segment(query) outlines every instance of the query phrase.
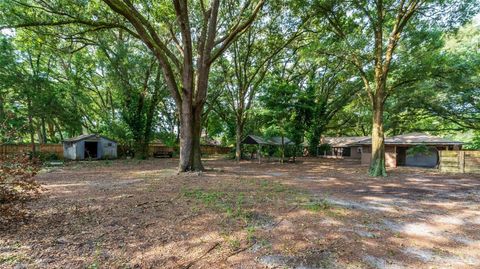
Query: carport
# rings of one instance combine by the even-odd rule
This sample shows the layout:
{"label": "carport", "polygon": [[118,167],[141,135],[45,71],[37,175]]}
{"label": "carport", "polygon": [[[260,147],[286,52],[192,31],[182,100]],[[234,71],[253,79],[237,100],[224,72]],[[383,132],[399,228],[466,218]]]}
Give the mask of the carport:
{"label": "carport", "polygon": [[262,146],[282,146],[294,144],[293,143],[289,138],[285,137],[273,137],[269,138],[269,139],[254,135],[248,135],[242,142],[242,144],[251,145],[257,145],[258,147],[258,161],[260,164],[261,160],[261,152]]}

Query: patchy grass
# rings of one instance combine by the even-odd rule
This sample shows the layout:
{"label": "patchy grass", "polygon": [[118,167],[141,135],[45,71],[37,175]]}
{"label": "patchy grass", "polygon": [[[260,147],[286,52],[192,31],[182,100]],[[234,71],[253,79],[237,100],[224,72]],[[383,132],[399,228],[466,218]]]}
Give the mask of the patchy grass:
{"label": "patchy grass", "polygon": [[303,206],[306,209],[310,211],[317,212],[322,211],[326,211],[332,209],[333,207],[330,202],[327,201],[329,200],[323,199],[319,200],[315,200]]}
{"label": "patchy grass", "polygon": [[[175,171],[177,161],[170,159],[155,160],[127,160],[69,163],[60,168],[46,171],[37,177],[45,188],[44,196],[28,205],[35,214],[29,222],[17,225],[15,229],[0,232],[0,267],[12,268],[23,265],[29,268],[261,268],[269,267],[354,268],[372,268],[372,263],[399,265],[408,268],[434,268],[443,265],[453,268],[476,269],[480,258],[477,247],[479,212],[477,195],[480,184],[477,179],[463,175],[457,179],[434,174],[421,178],[425,171],[391,170],[389,180],[372,179],[365,175],[365,169],[358,165],[317,159],[299,164],[262,164],[243,162],[239,164],[232,161],[208,161],[206,167],[216,167],[200,174],[187,173],[178,175]],[[404,250],[419,248],[433,258],[422,260]],[[457,235],[473,245],[469,248],[453,240]],[[435,223],[435,227],[422,224],[425,220]],[[423,229],[432,229],[433,233],[425,233]],[[450,221],[444,225],[436,220]],[[423,233],[420,237],[408,233]],[[334,201],[345,201],[344,206]]]}

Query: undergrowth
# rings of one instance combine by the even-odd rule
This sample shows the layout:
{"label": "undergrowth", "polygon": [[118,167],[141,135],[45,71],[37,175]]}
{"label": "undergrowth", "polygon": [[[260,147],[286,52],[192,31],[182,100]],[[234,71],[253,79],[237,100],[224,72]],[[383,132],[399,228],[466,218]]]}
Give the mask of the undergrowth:
{"label": "undergrowth", "polygon": [[16,155],[0,156],[0,222],[1,226],[5,226],[21,219],[25,217],[27,212],[24,208],[24,203],[34,197],[39,193],[40,186],[34,179],[35,176],[41,168],[41,165],[38,159],[31,158],[30,156],[25,154],[26,155]]}

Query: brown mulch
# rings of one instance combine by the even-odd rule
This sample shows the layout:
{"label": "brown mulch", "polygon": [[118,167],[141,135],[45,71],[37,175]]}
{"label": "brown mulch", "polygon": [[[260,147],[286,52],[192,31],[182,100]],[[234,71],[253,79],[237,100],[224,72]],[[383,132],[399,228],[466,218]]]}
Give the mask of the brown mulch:
{"label": "brown mulch", "polygon": [[37,178],[44,188],[40,198],[27,205],[34,216],[7,229],[0,229],[0,268],[263,268],[267,267],[354,268],[433,268],[444,266],[448,268],[480,268],[480,225],[479,200],[480,180],[478,175],[466,175],[440,174],[434,170],[407,168],[392,169],[387,180],[366,177],[366,168],[356,163],[336,160],[304,159],[289,164],[241,162],[222,160],[205,161],[207,172],[176,174],[177,159],[154,159],[145,161],[127,160],[73,163],[41,173]]}

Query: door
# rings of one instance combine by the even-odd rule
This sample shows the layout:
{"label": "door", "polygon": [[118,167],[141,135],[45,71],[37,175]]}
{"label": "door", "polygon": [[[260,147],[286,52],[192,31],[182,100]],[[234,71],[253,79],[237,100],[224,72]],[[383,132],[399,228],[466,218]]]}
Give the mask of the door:
{"label": "door", "polygon": [[84,154],[85,158],[89,158],[93,159],[98,157],[98,142],[95,142],[85,141],[85,152]]}

